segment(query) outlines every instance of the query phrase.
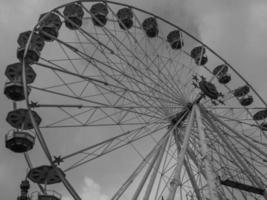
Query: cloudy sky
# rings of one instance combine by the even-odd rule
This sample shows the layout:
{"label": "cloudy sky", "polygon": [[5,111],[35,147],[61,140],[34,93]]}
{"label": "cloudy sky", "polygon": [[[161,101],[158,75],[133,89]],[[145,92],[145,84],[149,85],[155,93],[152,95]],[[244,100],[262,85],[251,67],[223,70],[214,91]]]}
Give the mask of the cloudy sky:
{"label": "cloudy sky", "polygon": [[[262,95],[263,99],[267,99],[267,65],[266,67],[267,59],[266,53],[267,41],[267,2],[263,0],[166,0],[123,0],[125,2],[152,12],[175,23],[199,38],[217,52],[238,70],[254,87]],[[0,5],[0,25],[1,29],[0,40],[0,58],[1,62],[0,73],[0,84],[2,89],[6,79],[3,74],[6,66],[7,65],[16,61],[16,42],[18,34],[23,31],[31,29],[36,22],[40,14],[59,5],[70,1],[58,0],[1,0]],[[25,162],[21,155],[15,155],[6,150],[4,146],[4,134],[8,131],[9,127],[5,121],[6,114],[11,108],[11,104],[2,93],[0,99],[0,107],[1,111],[0,122],[1,131],[0,158],[0,191],[1,199],[15,199],[19,191],[18,186],[20,181],[25,174],[22,169],[25,169]],[[108,186],[97,182],[92,176],[88,175],[87,177],[81,177],[80,182],[77,182],[78,190],[84,198],[90,196],[97,200],[104,200],[108,199]]]}

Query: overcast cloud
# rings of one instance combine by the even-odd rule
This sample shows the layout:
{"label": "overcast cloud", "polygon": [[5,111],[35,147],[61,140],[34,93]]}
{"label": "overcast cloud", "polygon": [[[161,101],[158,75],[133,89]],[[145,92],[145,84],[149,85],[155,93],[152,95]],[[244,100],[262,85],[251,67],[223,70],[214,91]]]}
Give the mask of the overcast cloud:
{"label": "overcast cloud", "polygon": [[[266,100],[267,98],[267,89],[266,68],[267,58],[266,54],[267,40],[267,2],[262,0],[193,0],[125,0],[125,2],[155,13],[175,23],[194,35],[198,37],[216,51],[237,69],[255,88]],[[56,6],[69,1],[59,0],[1,0],[0,5],[0,58],[1,62],[0,75],[1,81],[0,85],[2,89],[5,79],[3,73],[7,65],[16,61],[16,41],[19,33],[32,28],[40,14]],[[5,149],[3,137],[9,128],[5,120],[6,114],[11,108],[11,104],[1,92],[0,110],[1,108],[0,125],[1,129],[0,162],[0,191],[1,199],[15,199],[19,192],[18,186],[25,173],[25,163],[22,156],[11,153]],[[107,200],[107,194],[102,188],[102,186],[90,177],[83,177],[77,185],[82,197],[94,196],[93,200]],[[109,190],[109,186],[105,185],[105,189]]]}

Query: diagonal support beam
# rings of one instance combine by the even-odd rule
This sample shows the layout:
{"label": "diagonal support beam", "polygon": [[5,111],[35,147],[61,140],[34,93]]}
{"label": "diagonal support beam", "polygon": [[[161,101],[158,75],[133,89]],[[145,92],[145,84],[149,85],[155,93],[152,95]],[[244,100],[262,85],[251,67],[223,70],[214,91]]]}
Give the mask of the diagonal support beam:
{"label": "diagonal support beam", "polygon": [[[193,123],[195,112],[195,106],[193,106],[188,124],[185,132],[185,136],[181,148],[180,152],[177,152],[177,160],[177,164],[175,168],[173,179],[171,180],[170,185],[169,194],[167,200],[174,200],[177,189],[180,184],[181,186],[181,180],[180,176],[184,160],[186,151],[191,133],[191,130]],[[177,148],[177,151],[178,151],[179,148]]]}
{"label": "diagonal support beam", "polygon": [[158,148],[156,152],[152,161],[148,167],[139,185],[138,186],[138,187],[133,196],[132,200],[137,200],[143,188],[148,177],[153,169],[154,165],[158,162],[158,155],[161,154],[162,150],[164,152],[166,145],[169,139],[169,130],[166,135],[167,135],[164,139],[162,144],[161,144],[160,148]]}
{"label": "diagonal support beam", "polygon": [[[196,180],[194,176],[194,172],[193,171],[188,157],[187,157],[188,155],[187,155],[184,160],[184,165],[187,173],[189,177],[190,181],[196,195],[197,199],[198,200],[202,200],[199,188],[197,184]],[[178,150],[180,151],[181,147],[177,133],[174,132],[174,137],[176,145]],[[186,153],[188,154],[188,152]]]}
{"label": "diagonal support beam", "polygon": [[[219,134],[217,134],[224,143],[234,157],[239,163],[242,167],[244,171],[247,175],[259,188],[264,189],[263,195],[265,199],[266,200],[267,200],[267,193],[266,189],[263,188],[263,184],[264,185],[259,177],[255,176],[254,172],[253,174],[252,172],[247,164],[240,156],[232,146],[227,140],[220,128],[217,127],[212,121],[205,110],[203,112],[205,118],[213,129],[214,129],[214,131],[218,133]],[[220,134],[221,133],[223,134]]]}
{"label": "diagonal support beam", "polygon": [[112,200],[118,200],[122,195],[128,188],[130,185],[135,179],[138,175],[143,169],[146,165],[153,157],[153,156],[156,157],[156,154],[158,150],[164,141],[166,137],[166,135],[165,134],[162,138],[149,153],[142,161],[135,170],[125,182],[120,188],[113,196],[111,199]]}
{"label": "diagonal support beam", "polygon": [[152,173],[148,184],[144,195],[143,200],[149,200],[149,198],[151,194],[152,189],[157,175],[158,174],[160,165],[166,148],[168,142],[170,137],[170,133],[168,136],[161,147],[159,153],[155,156],[157,157],[157,161],[156,162],[154,167],[153,165]]}

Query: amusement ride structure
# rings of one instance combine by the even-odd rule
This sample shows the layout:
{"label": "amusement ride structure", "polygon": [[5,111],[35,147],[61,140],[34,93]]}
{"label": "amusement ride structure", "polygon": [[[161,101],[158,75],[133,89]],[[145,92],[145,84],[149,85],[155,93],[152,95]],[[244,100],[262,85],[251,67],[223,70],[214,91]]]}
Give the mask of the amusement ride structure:
{"label": "amusement ride structure", "polygon": [[[6,135],[5,144],[8,149],[25,157],[28,167],[25,180],[21,181],[21,193],[17,200],[37,199],[42,200],[59,200],[62,196],[54,191],[62,183],[74,200],[81,200],[80,194],[67,176],[70,171],[79,170],[79,166],[87,166],[128,147],[133,149],[136,157],[141,158],[135,167],[110,198],[112,200],[126,199],[161,200],[234,200],[267,199],[266,185],[267,179],[267,104],[249,83],[228,63],[214,51],[189,33],[172,23],[158,16],[138,8],[117,2],[94,0],[82,0],[65,4],[41,15],[33,29],[19,34],[17,53],[18,62],[8,65],[5,74],[8,80],[5,85],[4,93],[13,103],[13,110],[7,114],[6,120],[12,128]],[[75,150],[71,152],[53,152],[48,143],[58,139],[57,134],[62,135],[67,130],[72,130],[74,139],[82,132],[89,134],[98,131],[110,132],[98,142],[79,148],[72,145],[72,141],[66,141],[66,146],[74,146]],[[40,146],[47,160],[44,164],[39,164],[31,159],[31,153],[36,147]],[[38,187],[39,191],[30,193],[30,183]],[[141,147],[137,146],[147,138],[151,140]]]}

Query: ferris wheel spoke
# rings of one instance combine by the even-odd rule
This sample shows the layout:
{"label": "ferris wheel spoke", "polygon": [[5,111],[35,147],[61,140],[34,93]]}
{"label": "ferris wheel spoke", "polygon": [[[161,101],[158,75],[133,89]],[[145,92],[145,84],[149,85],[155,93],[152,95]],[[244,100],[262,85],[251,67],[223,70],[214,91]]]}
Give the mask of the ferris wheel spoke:
{"label": "ferris wheel spoke", "polygon": [[[141,57],[140,56],[138,65],[140,66],[140,64],[145,65],[146,65],[146,71],[144,71],[150,73],[157,79],[161,78],[152,70],[150,69],[154,69],[151,67],[156,67],[158,66],[154,64],[154,60],[155,58],[156,60],[157,56],[153,59],[154,58],[150,58],[150,56],[146,54],[145,55],[142,51],[142,54],[139,54],[143,56],[143,58]],[[131,39],[129,37],[128,34],[133,38],[135,43],[140,47],[140,42],[128,31],[126,35],[128,36],[129,40]],[[143,59],[148,58],[150,61],[150,63],[146,64],[141,60],[145,60]],[[167,84],[166,85],[166,90],[168,87],[169,91],[172,87]],[[138,55],[138,54],[135,53],[134,55],[133,53],[135,60]],[[165,83],[160,79],[163,84]],[[153,64],[154,66],[151,65]],[[171,91],[174,92],[176,91]],[[168,81],[167,79],[166,81]]]}
{"label": "ferris wheel spoke", "polygon": [[247,144],[257,151],[259,152],[257,153],[259,153],[265,157],[267,157],[267,155],[264,151],[260,150],[262,149],[260,148],[253,143],[244,136],[237,131],[236,131],[221,120],[219,119],[211,113],[209,111],[209,115],[211,116],[224,127],[226,128],[234,134],[241,139]]}
{"label": "ferris wheel spoke", "polygon": [[[94,107],[91,109],[84,111],[76,113],[78,114],[73,115],[68,112],[61,107],[58,108],[61,110],[68,115],[68,116],[58,120],[58,121],[45,125],[41,126],[41,128],[49,128],[70,127],[79,127],[100,126],[117,126],[136,125],[140,125],[156,123],[161,124],[167,124],[167,122],[163,120],[157,121],[158,122],[153,122],[154,118],[145,119],[142,121],[138,121],[138,116],[129,117],[125,117],[130,114],[129,113],[121,110],[116,110],[112,112],[108,112],[111,114],[107,114],[107,113],[111,108],[107,109],[100,107]],[[81,122],[82,121],[75,119],[80,115],[84,115],[85,113],[89,113],[89,117],[85,120],[87,121]],[[60,123],[69,120],[69,119],[73,119],[79,123],[77,124],[60,125]],[[108,118],[110,122],[103,123],[102,121],[106,121]],[[93,118],[93,117],[96,113],[97,111],[97,117]],[[123,117],[117,117],[121,114],[123,114]],[[115,117],[114,119],[111,117]]]}
{"label": "ferris wheel spoke", "polygon": [[[38,63],[38,65],[55,70],[78,77],[86,79],[90,81],[102,83],[102,84],[110,86],[118,87],[120,86],[109,83],[98,80],[91,78],[79,75],[80,74],[76,74],[69,71],[58,69],[54,67],[50,66],[40,63]],[[152,88],[146,84],[137,80],[138,79],[134,79],[122,72],[122,76],[123,75],[129,78],[129,77],[135,81],[136,81],[142,85],[151,89],[152,90],[161,94],[161,93],[158,89]],[[100,71],[107,75],[109,77],[120,85],[128,91],[132,91],[124,85],[123,86],[122,83],[117,81],[113,76],[111,76],[106,72],[100,69]],[[173,98],[169,96],[168,97],[165,93],[161,95],[164,96],[171,98],[171,99]],[[135,94],[139,94],[141,92],[135,91],[134,92]],[[119,71],[115,70],[119,73],[121,72]],[[95,65],[96,67],[98,66],[96,65]],[[87,60],[86,57],[85,59]],[[98,61],[101,62],[103,61]],[[76,51],[78,51],[77,49]]]}
{"label": "ferris wheel spoke", "polygon": [[[70,86],[73,85],[83,83],[89,82],[85,80],[79,80],[81,81],[76,81],[66,82],[66,84]],[[56,84],[52,86],[43,87],[46,89],[60,88],[66,85],[63,83],[59,83],[61,84]],[[81,96],[80,94],[79,96]]]}
{"label": "ferris wheel spoke", "polygon": [[[161,162],[162,159],[165,151],[165,149],[169,140],[170,134],[166,137],[166,139],[163,144],[159,151],[157,157],[156,155],[156,160],[155,165],[154,165],[152,170],[148,168],[148,175],[151,171],[150,179],[146,187],[147,187],[145,192],[144,195],[144,199],[149,199],[151,194],[152,189],[157,175],[158,173]],[[133,197],[133,200],[138,198],[138,197],[140,193],[136,193],[136,198]]]}
{"label": "ferris wheel spoke", "polygon": [[[108,106],[106,107],[110,106],[110,105],[96,101],[94,101],[77,97],[73,97],[73,96],[62,93],[49,90],[41,88],[35,87],[36,86],[31,86],[31,88],[41,91],[57,95],[67,97],[71,99],[74,99],[89,103],[92,103],[92,105],[96,105],[105,106],[103,107]],[[136,110],[120,107],[114,107],[117,109],[128,112],[135,113],[139,115],[145,116],[153,118],[160,120],[162,120],[162,118],[160,117],[155,116],[157,115],[152,115],[141,112],[137,110],[136,112]]]}
{"label": "ferris wheel spoke", "polygon": [[[158,74],[163,76],[161,77],[163,77],[165,81],[169,81],[167,83],[171,84],[170,85],[171,92],[177,93],[177,91],[171,89],[175,87],[173,86],[176,86],[175,82],[171,82],[170,80],[172,80],[167,78],[169,77],[166,77],[164,73],[160,73]],[[156,53],[157,58],[159,58],[160,59],[162,63],[164,63],[161,58],[162,57],[157,56],[158,54],[159,56],[159,54],[157,50],[154,46],[150,41],[149,39],[148,41],[150,45]],[[138,45],[144,55],[147,55],[147,50],[146,52],[140,43],[136,38],[135,41]],[[160,71],[160,65],[155,64],[153,60],[148,56],[147,56],[149,60],[151,63],[152,64]],[[134,14],[134,17],[137,22],[139,26],[140,28],[141,26],[141,24],[138,18],[135,14],[136,13],[132,13]],[[177,94],[182,95],[182,93],[179,94],[179,89]],[[159,80],[163,80],[160,77],[159,75]],[[168,69],[165,68],[168,72],[170,74],[168,70]],[[131,33],[130,36],[132,36]],[[144,32],[143,29],[142,31]]]}
{"label": "ferris wheel spoke", "polygon": [[[238,150],[239,154],[243,156],[243,157],[248,160],[245,162],[249,163],[248,159],[249,160],[252,162],[250,164],[251,166],[253,161],[255,166],[256,167],[256,165],[255,164],[258,163],[260,168],[261,167],[267,166],[262,162],[258,162],[260,161],[253,158],[257,158],[263,161],[263,158],[253,150],[249,147],[245,146],[247,145],[242,143],[238,140],[240,138],[231,138],[233,139],[228,141],[232,141],[232,145],[235,146],[239,145],[238,146]],[[236,165],[233,161],[226,156],[221,157],[223,156],[220,153],[219,148],[213,148],[216,147],[222,147],[224,153],[228,151],[224,144],[217,139],[216,135],[214,135],[214,139],[218,142],[212,142],[212,144],[216,143],[219,145],[210,145],[210,148],[214,150],[218,156],[230,162],[231,163],[226,166],[229,166]],[[225,137],[228,137],[227,133],[223,130],[220,127],[220,129],[225,135]],[[211,135],[213,132],[207,125],[207,131],[208,129]],[[256,169],[258,168],[256,168],[255,168],[256,172],[257,170],[260,175],[262,173]],[[261,177],[266,177],[263,175],[261,175]],[[234,141],[236,141],[236,144],[234,144]],[[207,136],[210,137],[208,134]],[[208,139],[212,140],[210,138]],[[215,159],[216,161],[216,158]]]}
{"label": "ferris wheel spoke", "polygon": [[[226,106],[228,107],[222,106],[223,107],[217,106],[206,106],[204,107],[208,110],[226,110],[224,109],[231,110],[242,110],[245,108],[242,106]],[[266,108],[267,107],[249,107],[246,109],[251,110],[262,110]]]}
{"label": "ferris wheel spoke", "polygon": [[[120,98],[117,99],[123,98],[126,99],[125,95],[120,95]],[[109,93],[113,93],[111,94],[115,93],[116,90],[113,90]],[[127,99],[129,101],[133,101],[128,98]],[[104,93],[100,94],[103,95],[104,95]],[[96,94],[92,95],[92,96],[96,96],[94,95]],[[105,90],[107,89],[105,88],[104,88]],[[153,107],[153,105],[150,106]],[[109,91],[109,90],[108,89],[108,91]],[[125,93],[125,92],[124,91],[124,93]],[[114,106],[115,106],[115,105],[114,104]]]}
{"label": "ferris wheel spoke", "polygon": [[[180,81],[181,83],[180,79],[176,78],[179,80],[175,80],[175,78],[174,78],[177,74],[176,69],[173,71],[176,73],[172,74],[173,73],[168,70],[167,71],[167,77],[168,75],[167,79],[169,76],[172,81],[175,87],[178,92],[179,96],[178,94],[178,98],[180,96],[182,96],[183,99],[186,99],[184,92],[183,92],[181,87],[180,86]],[[165,61],[167,62],[163,63],[163,66],[161,70],[160,71],[160,72],[165,69],[167,68],[167,64],[169,64],[169,61]],[[183,88],[184,90],[186,89],[184,88]],[[175,69],[175,66],[174,67]]]}
{"label": "ferris wheel spoke", "polygon": [[[146,97],[143,97],[139,95],[134,94],[136,95],[134,96],[137,96],[137,99],[143,100],[145,101],[140,102],[140,104],[141,106],[143,102],[147,102],[145,103],[152,107],[153,105],[157,104],[158,100],[155,99],[155,101],[153,98],[149,98],[149,100],[152,100],[152,103],[148,102],[150,101],[147,101]],[[121,99],[126,100],[126,92],[127,93],[129,92],[125,91],[124,94],[120,95],[119,97],[113,105],[116,106],[116,105]],[[127,100],[129,101],[133,101],[131,100],[136,98],[132,98],[133,96],[134,95],[130,95],[129,99],[128,97]],[[139,87],[138,86],[139,91],[143,92],[144,93],[146,92],[144,91]],[[159,112],[151,110],[153,112],[160,114]],[[133,102],[136,103],[136,101]]]}
{"label": "ferris wheel spoke", "polygon": [[[227,173],[230,177],[231,178],[233,178],[238,181],[240,183],[244,182],[243,177],[239,178],[237,176],[242,175],[244,173],[241,169],[240,172],[235,172],[239,174],[237,174],[233,175],[231,171],[235,170],[236,167],[238,167],[238,164],[232,156],[230,152],[229,153],[229,157],[231,157],[231,161],[229,158],[225,157],[223,158],[225,159],[220,159],[220,162],[219,161],[215,159],[214,162],[219,164],[220,163],[223,163],[223,166],[228,166]],[[260,174],[262,178],[266,176],[262,174],[261,173],[261,172],[256,169],[256,172]],[[243,190],[247,191],[246,190],[244,187],[240,192],[241,192],[244,197],[244,195]],[[226,146],[225,148],[225,152],[229,151],[228,150]],[[232,196],[234,194],[233,191],[231,192]],[[248,160],[245,159],[245,160],[248,164]],[[253,182],[250,178],[248,179],[252,182]],[[251,194],[248,194],[252,196],[252,194],[250,191]],[[221,156],[221,154],[217,154],[220,156]],[[237,178],[235,178],[233,177],[237,177]],[[239,153],[241,156],[240,152]],[[226,163],[227,161],[227,165]],[[222,169],[224,169],[223,167]],[[232,168],[234,169],[231,169]],[[221,178],[220,179],[221,181]],[[246,181],[245,182],[246,184]]]}
{"label": "ferris wheel spoke", "polygon": [[[79,74],[74,74],[71,72],[67,71],[63,71],[59,69],[53,67],[42,63],[37,63],[38,65],[52,70],[57,71],[71,75],[75,77],[77,77],[88,81],[93,83],[95,86],[97,82],[98,83],[102,84],[97,86],[102,88],[103,89],[110,91],[109,88],[110,87],[111,87],[112,91],[115,89],[122,89],[120,90],[130,92],[136,95],[138,94],[139,95],[146,97],[152,98],[152,96],[150,95],[136,90],[136,91],[126,87],[121,87],[107,82],[103,82],[103,81],[97,79],[84,76],[78,75]],[[164,99],[161,100],[169,102],[168,101],[170,100]],[[101,85],[105,85],[110,86],[108,87],[101,86]],[[156,99],[159,97],[155,97]]]}
{"label": "ferris wheel spoke", "polygon": [[63,47],[62,44],[61,45],[58,41],[57,43],[62,51],[63,51],[64,55],[65,55],[67,60],[71,65],[75,71],[75,72],[79,74],[79,72],[77,68],[74,64],[70,57],[66,51]]}
{"label": "ferris wheel spoke", "polygon": [[[69,48],[77,54],[82,57],[84,57],[85,60],[87,60],[86,57],[95,61],[95,65],[97,69],[101,69],[98,67],[97,68],[97,64],[100,64],[118,72],[118,69],[116,69],[113,67],[109,66],[101,61],[87,55],[86,55],[78,50],[79,49],[75,48],[56,38],[53,38],[57,41]],[[136,80],[138,79],[134,79],[128,75],[122,73],[125,77],[130,78],[132,78],[130,79],[136,81],[140,84],[144,85],[146,87],[152,88],[142,82]],[[136,68],[127,61],[125,63],[129,66],[134,68],[135,71],[139,71]],[[95,38],[92,38],[97,41],[97,43],[104,47],[105,48],[107,48],[105,45],[101,45],[103,44]],[[156,83],[151,78],[146,75],[142,73],[142,75],[149,79],[153,82]],[[89,36],[89,35],[86,31],[83,30],[83,33],[87,35],[85,36]],[[114,51],[109,49],[111,48],[108,48],[108,49],[112,52]],[[120,57],[119,58],[120,60],[124,60]],[[168,95],[166,92],[164,95]],[[107,58],[108,58],[108,56],[104,56]],[[157,85],[160,87],[160,85],[156,84]],[[78,30],[82,30],[81,28]],[[50,35],[50,37],[54,37],[52,36]],[[91,38],[93,37],[91,36],[90,36]],[[120,50],[118,49],[117,49],[118,51]],[[155,90],[153,87],[152,90],[154,89]],[[101,52],[103,53],[102,50]],[[103,71],[102,69],[101,71]]]}
{"label": "ferris wheel spoke", "polygon": [[[225,121],[226,122],[235,122],[237,124],[247,125],[251,127],[251,128],[255,127],[259,127],[253,123],[248,123],[251,121],[255,122],[252,120],[254,119],[248,119],[246,118],[242,119],[238,119],[234,118],[221,115],[216,114],[216,116],[217,118]],[[249,122],[246,122],[247,121]]]}
{"label": "ferris wheel spoke", "polygon": [[[122,46],[135,57],[135,59],[139,60],[139,62],[141,62],[145,67],[146,65],[146,64],[134,54],[133,53],[133,52],[129,50],[130,49],[119,40],[117,38],[112,32],[107,29],[108,28],[103,27],[103,31],[112,42],[116,48],[118,52],[120,52],[123,57],[124,55],[124,53],[122,53],[119,46],[117,45],[120,44]],[[92,15],[92,14],[87,8],[83,6],[83,7],[88,14]],[[134,37],[132,37],[135,41],[138,45],[139,44],[137,39]],[[155,75],[151,69],[150,72],[154,75]],[[128,34],[132,36],[130,33],[131,32],[127,32]],[[114,41],[109,37],[111,37],[116,41]],[[97,19],[93,16],[97,21],[99,19]],[[149,67],[146,67],[146,69],[149,69]],[[164,83],[162,80],[161,82],[164,84]],[[116,43],[117,41],[118,43],[118,44]],[[133,67],[132,64],[131,67]],[[130,62],[125,62],[128,63]],[[161,80],[160,78],[159,80]]]}
{"label": "ferris wheel spoke", "polygon": [[[264,159],[261,154],[260,154],[253,149],[250,148],[252,147],[248,147],[247,148],[246,143],[244,143],[240,142],[239,138],[237,137],[232,137],[231,135],[231,139],[233,144],[234,145],[238,145],[238,148],[240,152],[243,156],[244,158],[247,157],[248,157],[249,160],[252,160],[250,161],[255,163],[254,164],[258,163],[261,167],[267,165],[264,165],[263,161]],[[226,137],[230,138],[226,132],[222,130],[223,133],[225,133]],[[259,161],[261,160],[262,162]],[[235,144],[234,143],[235,140]]]}
{"label": "ferris wheel spoke", "polygon": [[112,197],[111,200],[118,200],[122,195],[128,188],[130,185],[142,170],[145,166],[145,165],[149,163],[150,159],[152,159],[154,153],[155,155],[157,151],[156,151],[164,140],[164,137],[165,139],[166,135],[164,135],[150,152],[142,161],[131,175],[126,181],[126,182],[122,184],[122,185]]}
{"label": "ferris wheel spoke", "polygon": [[[258,170],[256,166],[258,166],[255,164],[257,163],[259,168],[266,167],[266,164],[262,163],[264,162],[258,162],[260,161],[253,158],[258,158],[262,161],[263,161],[263,158],[253,150],[247,147],[239,141],[238,140],[234,138],[231,143],[232,143],[232,146],[234,146],[240,145],[244,148],[243,152],[241,147],[238,148],[237,152],[240,156],[242,155],[247,164],[252,168],[254,168],[254,172],[255,170],[260,176],[262,178],[266,179],[265,175],[261,173],[262,172]],[[225,155],[224,158],[234,164],[236,164],[231,160],[229,160]],[[224,147],[224,151],[226,152],[227,151],[227,147]],[[236,145],[232,142],[235,141],[236,141]],[[221,128],[222,133],[226,133],[222,130]],[[221,145],[223,146],[222,142]],[[215,150],[217,153],[216,149]],[[229,166],[228,164],[227,166]],[[218,154],[219,156],[219,153]]]}
{"label": "ferris wheel spoke", "polygon": [[[122,134],[109,139],[92,146],[83,149],[68,155],[62,157],[63,160],[73,157],[77,155],[86,153],[86,156],[84,157],[73,166],[72,166],[64,171],[68,171],[82,165],[100,157],[106,154],[123,147],[129,144],[139,140],[152,134],[156,134],[167,126],[156,125],[158,126],[153,125],[152,129],[149,131],[144,130],[147,126],[140,127],[132,130],[131,131],[127,131]],[[98,152],[98,153],[95,152],[96,148]]]}
{"label": "ferris wheel spoke", "polygon": [[[80,108],[78,109],[85,108],[100,108],[99,106],[86,105],[82,104],[47,104],[33,103],[35,104],[30,104],[30,107],[34,108],[43,107],[54,107],[73,108]],[[125,108],[131,109],[146,108],[151,108],[150,106],[132,106],[130,103],[129,105],[125,104],[126,105],[118,105],[112,106],[114,105],[105,106],[101,106],[101,108]],[[160,107],[156,106],[152,106],[152,108],[159,108],[160,109],[165,108],[169,108],[180,109],[184,107],[180,106],[164,106]]]}
{"label": "ferris wheel spoke", "polygon": [[[182,91],[180,90],[179,89],[173,78],[170,74],[170,73],[166,68],[168,61],[168,59],[165,60],[167,60],[164,64],[164,62],[159,54],[155,54],[157,55],[154,55],[154,59],[150,61],[149,68],[149,69],[154,66],[151,65],[153,64],[155,65],[157,70],[158,76],[162,75],[163,76],[163,68],[164,69],[166,70],[169,76],[170,76],[170,79],[168,79],[169,77],[163,77],[163,79],[164,80],[168,80],[170,81],[165,84],[171,85],[168,87],[172,88],[176,88],[178,90],[170,90],[171,93],[175,92],[177,98],[184,98]],[[155,60],[161,60],[162,64],[162,68],[160,64],[154,64]],[[143,57],[143,59],[148,58],[148,55],[144,54]],[[138,41],[135,42],[140,46],[140,42]],[[156,71],[155,72],[156,74]]]}
{"label": "ferris wheel spoke", "polygon": [[[77,31],[75,30],[74,30],[76,38],[77,38],[78,42],[80,45],[82,49],[83,53],[86,53],[86,50],[84,45],[83,42],[82,42],[80,37]],[[83,70],[82,69],[82,71],[83,71]]]}
{"label": "ferris wheel spoke", "polygon": [[[250,170],[250,168],[244,160],[242,159],[241,158],[236,148],[235,149],[231,146],[227,140],[224,135],[220,134],[217,134],[224,143],[233,156],[239,163],[239,167],[243,168],[245,173],[246,173],[248,177],[252,182],[254,185],[255,183],[257,187],[262,188],[263,183],[262,182],[260,178],[254,173]],[[221,131],[217,130],[217,128],[208,117],[206,114],[205,118],[209,121],[210,124],[216,132],[221,133]],[[265,195],[264,196],[266,199]],[[266,191],[265,192],[266,194]]]}
{"label": "ferris wheel spoke", "polygon": [[159,172],[160,175],[158,183],[156,187],[156,192],[154,200],[155,198],[155,200],[161,196],[159,194],[160,190],[160,185],[161,187],[163,180],[164,182],[164,175],[168,173],[166,173],[166,169],[167,169],[169,164],[170,164],[171,159],[175,157],[176,151],[171,152],[171,148],[173,145],[172,143],[173,137],[171,137],[169,143],[167,145],[166,150],[167,148],[166,152],[169,152],[165,154],[165,157],[160,171]]}

